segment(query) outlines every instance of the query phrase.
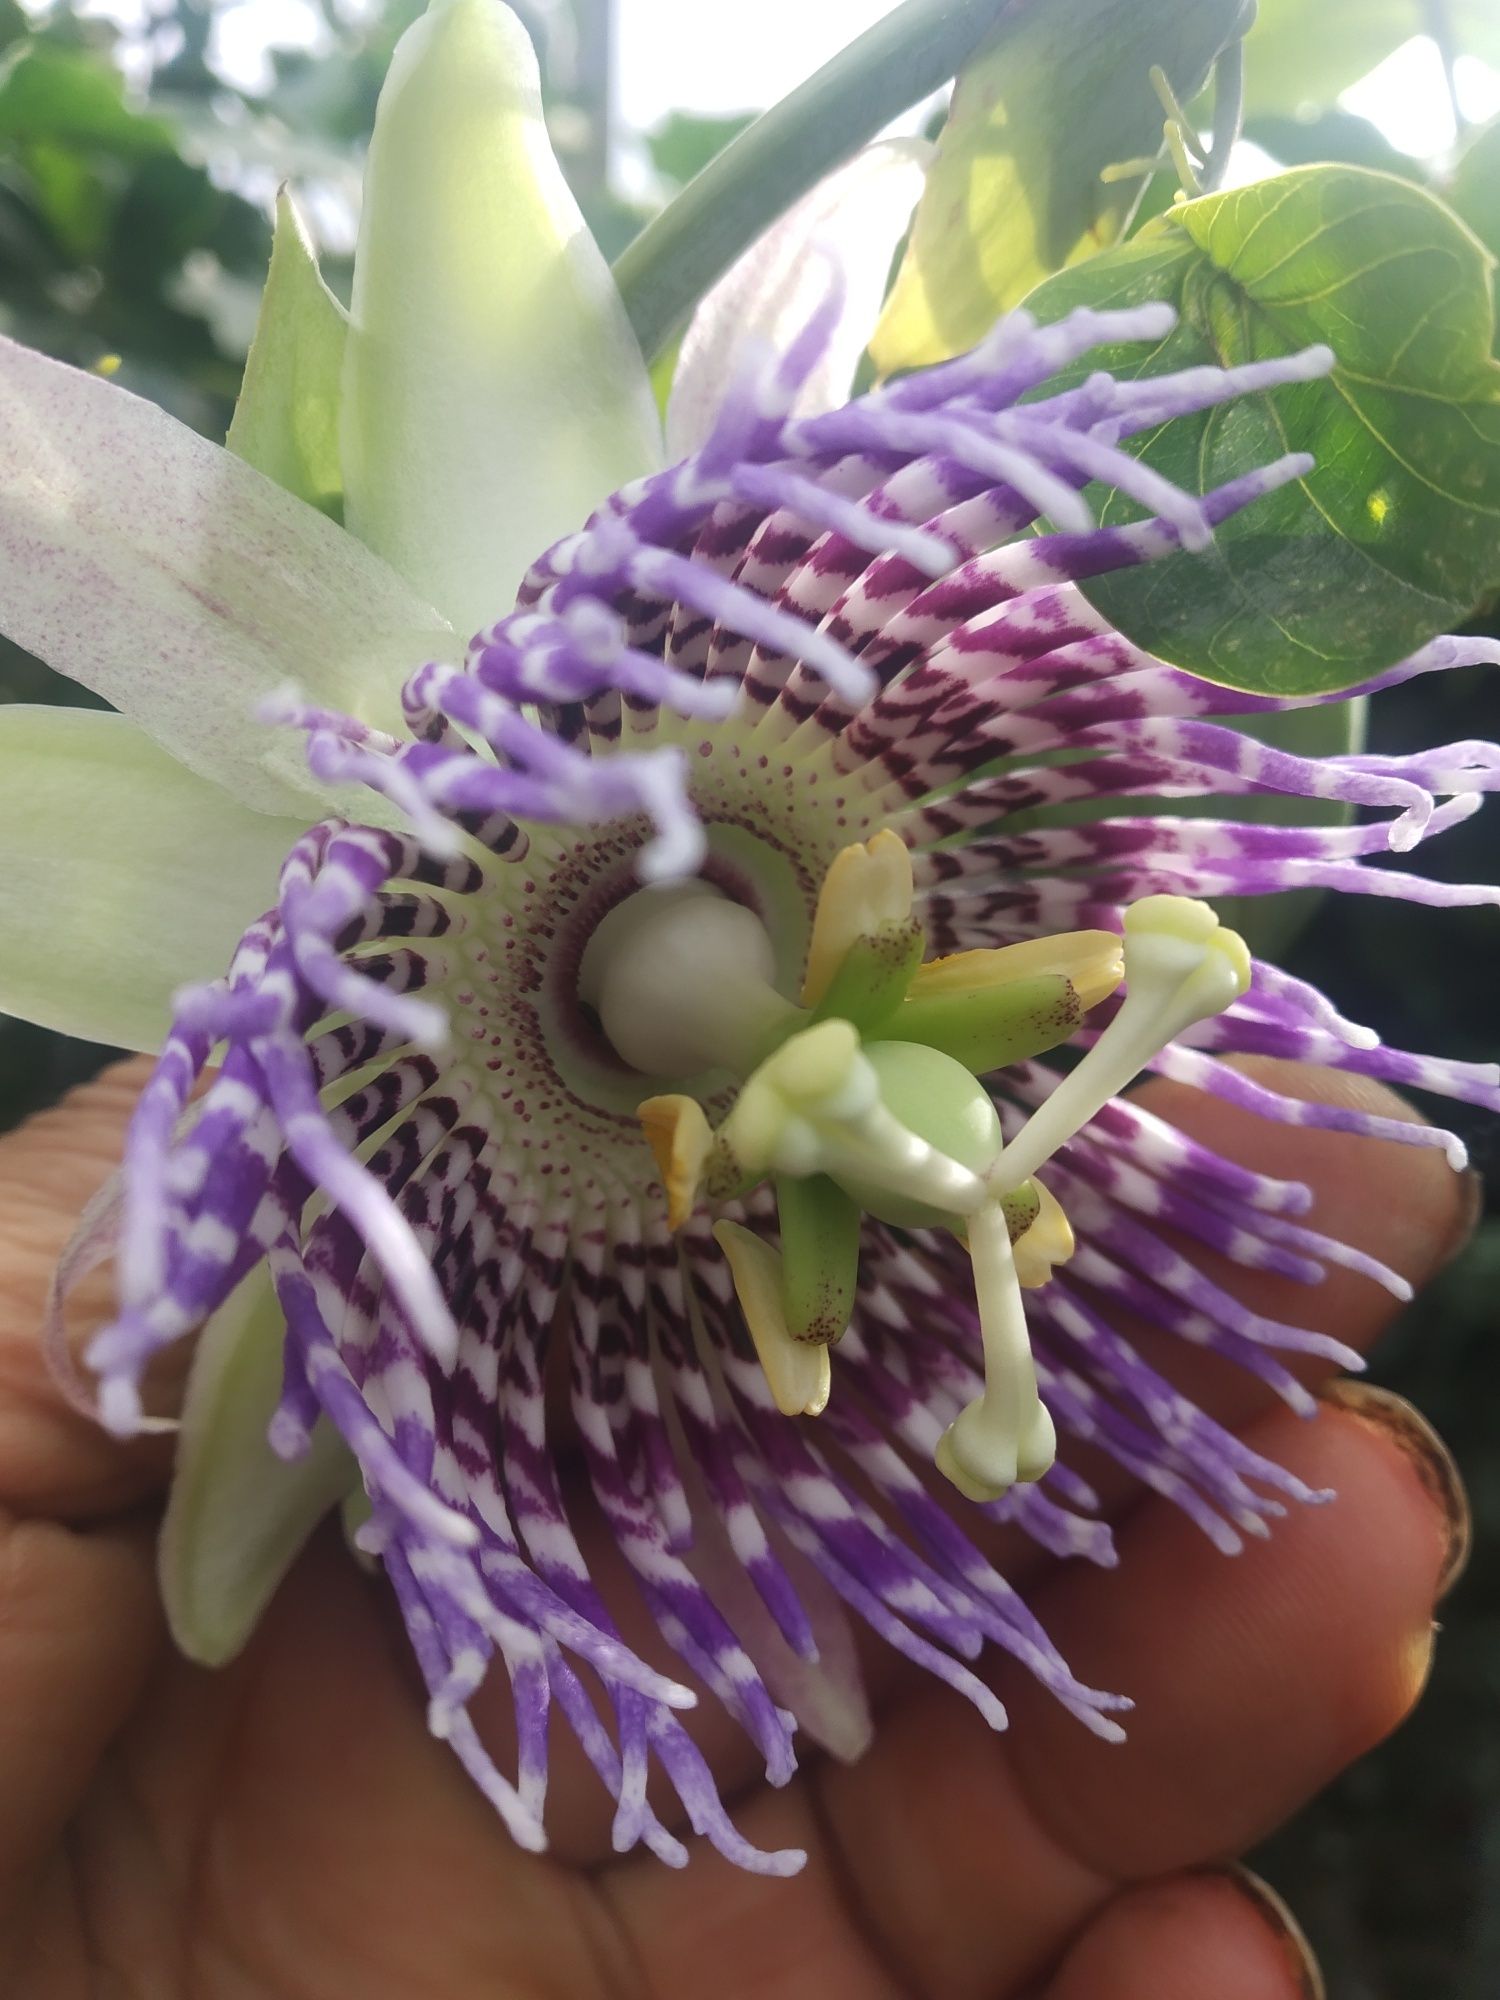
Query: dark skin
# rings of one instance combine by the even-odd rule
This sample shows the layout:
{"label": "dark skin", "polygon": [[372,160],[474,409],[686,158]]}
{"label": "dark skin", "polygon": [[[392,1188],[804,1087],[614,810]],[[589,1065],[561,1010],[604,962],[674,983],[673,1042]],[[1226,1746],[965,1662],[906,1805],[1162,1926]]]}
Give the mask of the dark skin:
{"label": "dark skin", "polygon": [[[1167,1504],[1100,1472],[1122,1549],[1118,1572],[1057,1566],[1024,1543],[996,1550],[1080,1675],[1135,1697],[1127,1747],[1102,1746],[1019,1675],[992,1668],[1013,1720],[1000,1737],[948,1691],[875,1656],[876,1746],[852,1769],[810,1753],[790,1786],[770,1793],[732,1730],[705,1708],[698,1729],[742,1829],[762,1846],[805,1846],[809,1866],[792,1882],[748,1877],[697,1847],[685,1872],[609,1851],[606,1803],[574,1754],[557,1739],[548,1856],[518,1852],[444,1746],[429,1739],[405,1643],[379,1581],[358,1571],[330,1530],[315,1539],[243,1657],[218,1674],[189,1667],[167,1646],[155,1598],[151,1532],[167,1465],[160,1445],[117,1447],[65,1408],[48,1381],[34,1340],[47,1273],[82,1201],[113,1163],[141,1068],[126,1065],[0,1146],[0,1979],[14,2000],[542,2000],[897,2000],[1290,2000],[1317,1989],[1296,1943],[1230,1862],[1403,1719],[1430,1662],[1434,1605],[1462,1559],[1463,1496],[1438,1444],[1407,1406],[1368,1393],[1329,1399],[1314,1425],[1276,1409],[1250,1380],[1200,1355],[1173,1355],[1177,1377],[1215,1413],[1340,1502],[1296,1511],[1265,1545],[1229,1562]],[[1317,1222],[1424,1280],[1465,1234],[1464,1188],[1435,1154],[1378,1142],[1272,1128],[1173,1086],[1150,1085],[1153,1107],[1254,1165],[1314,1182]],[[1314,1291],[1238,1271],[1231,1282],[1258,1305],[1367,1348],[1391,1306],[1369,1282],[1336,1273]],[[1356,1080],[1257,1063],[1283,1087],[1396,1111],[1388,1094]],[[481,1722],[503,1752],[503,1692],[482,1703]],[[98,1295],[82,1302],[82,1324],[106,1309]]]}

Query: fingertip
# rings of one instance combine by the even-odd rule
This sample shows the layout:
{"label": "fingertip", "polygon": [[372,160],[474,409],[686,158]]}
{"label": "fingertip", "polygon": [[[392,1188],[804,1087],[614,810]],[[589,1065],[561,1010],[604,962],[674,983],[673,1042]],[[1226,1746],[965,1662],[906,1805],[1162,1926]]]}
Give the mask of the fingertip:
{"label": "fingertip", "polygon": [[1136,1880],[1246,1848],[1404,1720],[1425,1684],[1433,1648],[1433,1608],[1455,1539],[1450,1513],[1392,1425],[1333,1404],[1312,1425],[1278,1412],[1250,1426],[1245,1442],[1316,1489],[1334,1488],[1334,1505],[1294,1508],[1267,1541],[1226,1562],[1179,1512],[1153,1497],[1122,1528],[1122,1568],[1110,1576],[1060,1576],[1033,1607],[1081,1677],[1131,1694],[1136,1702],[1123,1747],[1097,1745],[1018,1684],[1012,1753],[1037,1813],[1071,1851],[1103,1871]]}
{"label": "fingertip", "polygon": [[1456,1460],[1441,1436],[1413,1404],[1390,1390],[1365,1381],[1339,1380],[1324,1387],[1322,1399],[1370,1425],[1405,1457],[1444,1528],[1445,1546],[1434,1599],[1440,1605],[1463,1577],[1473,1548],[1473,1515],[1468,1493]]}
{"label": "fingertip", "polygon": [[[115,1065],[0,1140],[0,1500],[18,1512],[80,1519],[115,1511],[162,1485],[170,1455],[158,1439],[123,1445],[71,1404],[50,1373],[42,1336],[52,1275],[87,1200],[118,1164],[129,1117],[150,1066],[145,1058],[135,1058]],[[107,1268],[85,1277],[68,1303],[69,1344],[83,1339],[107,1317],[112,1305],[112,1286]]]}
{"label": "fingertip", "polygon": [[1046,2000],[1205,2000],[1324,2000],[1325,1988],[1311,1947],[1284,1901],[1262,1880],[1241,1867],[1184,1874],[1125,1890],[1100,1911],[1075,1941],[1041,1996]]}
{"label": "fingertip", "polygon": [[50,1522],[15,1520],[0,1516],[0,1860],[0,1895],[26,1877],[65,1823],[99,1756],[136,1699],[160,1643],[162,1628],[156,1593],[149,1530],[134,1524],[83,1534]]}

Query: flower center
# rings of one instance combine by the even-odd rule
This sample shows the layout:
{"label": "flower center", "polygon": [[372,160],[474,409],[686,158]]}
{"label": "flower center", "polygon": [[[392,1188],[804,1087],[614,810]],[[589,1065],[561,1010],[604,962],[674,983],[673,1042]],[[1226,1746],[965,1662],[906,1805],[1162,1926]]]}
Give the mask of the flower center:
{"label": "flower center", "polygon": [[[1048,1470],[1056,1450],[1052,1423],[1039,1397],[1020,1291],[1043,1282],[1073,1248],[1066,1219],[1035,1174],[1178,1033],[1232,1003],[1249,986],[1249,953],[1205,904],[1174,896],[1147,897],[1126,912],[1123,937],[1089,931],[925,962],[908,851],[890,830],[841,850],[822,885],[798,1001],[778,989],[773,940],[756,914],[701,883],[637,891],[609,914],[584,952],[580,984],[614,1050],[639,1075],[665,1081],[725,1072],[740,1086],[716,1129],[698,1096],[676,1093],[645,1098],[638,1111],[665,1183],[671,1224],[678,1227],[700,1201],[736,1200],[766,1182],[777,1197],[779,1248],[728,1217],[714,1227],[776,1402],[788,1414],[819,1414],[831,1393],[830,1347],[845,1332],[855,1302],[862,1221],[952,1232],[972,1258],[985,1361],[985,1389],[944,1434],[936,1464],[969,1497],[987,1500]],[[1074,1068],[1008,1142],[982,1076],[1067,1042],[1124,977],[1125,998]]]}

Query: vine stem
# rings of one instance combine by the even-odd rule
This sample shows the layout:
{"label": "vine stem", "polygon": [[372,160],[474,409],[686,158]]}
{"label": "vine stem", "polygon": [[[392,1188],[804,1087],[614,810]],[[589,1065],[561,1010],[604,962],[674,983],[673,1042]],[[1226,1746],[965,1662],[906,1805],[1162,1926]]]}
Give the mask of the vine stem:
{"label": "vine stem", "polygon": [[648,362],[664,349],[700,297],[777,216],[895,117],[949,81],[985,43],[997,38],[1037,0],[908,0],[848,46],[725,148],[625,250],[613,267],[630,319]]}

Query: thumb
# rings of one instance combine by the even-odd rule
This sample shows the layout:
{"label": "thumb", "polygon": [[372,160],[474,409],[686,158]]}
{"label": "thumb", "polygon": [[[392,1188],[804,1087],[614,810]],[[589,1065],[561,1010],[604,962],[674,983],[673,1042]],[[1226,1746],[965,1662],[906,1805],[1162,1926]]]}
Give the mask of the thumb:
{"label": "thumb", "polygon": [[[0,1139],[0,1505],[26,1515],[40,1514],[73,1520],[97,1518],[139,1501],[163,1485],[170,1462],[170,1441],[156,1437],[122,1445],[69,1403],[52,1378],[40,1337],[52,1272],[86,1202],[119,1163],[127,1121],[150,1064],[133,1058],[69,1095],[63,1103]],[[69,1331],[75,1344],[86,1339],[111,1310],[107,1271],[81,1284],[68,1306]]]}
{"label": "thumb", "polygon": [[[0,1986],[24,1949],[32,1910],[48,1879],[58,1838],[110,1740],[136,1700],[161,1639],[152,1554],[152,1528],[140,1505],[160,1483],[167,1461],[159,1439],[140,1447],[115,1443],[69,1406],[49,1376],[39,1336],[51,1271],[84,1202],[113,1167],[144,1066],[129,1062],[0,1142]],[[82,1288],[76,1314],[82,1331],[108,1311],[106,1286]]]}

